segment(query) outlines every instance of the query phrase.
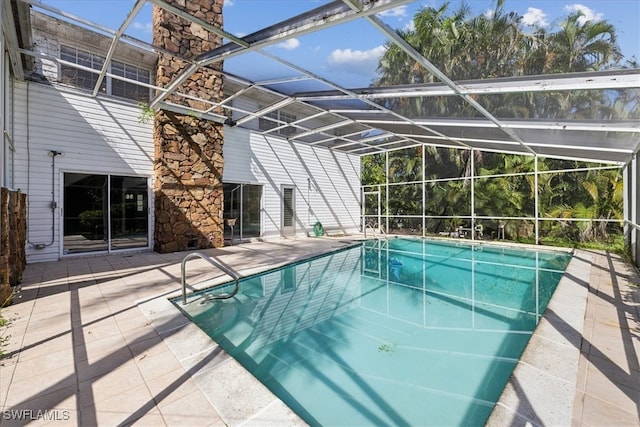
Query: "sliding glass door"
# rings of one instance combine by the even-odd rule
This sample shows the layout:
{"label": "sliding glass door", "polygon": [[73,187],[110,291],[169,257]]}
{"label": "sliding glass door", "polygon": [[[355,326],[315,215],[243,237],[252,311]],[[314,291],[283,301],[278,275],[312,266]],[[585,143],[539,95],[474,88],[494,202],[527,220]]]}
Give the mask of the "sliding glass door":
{"label": "sliding glass door", "polygon": [[226,183],[223,185],[224,191],[225,240],[231,242],[233,232],[233,241],[261,237],[261,207],[263,186],[259,185],[235,183]]}
{"label": "sliding glass door", "polygon": [[138,248],[145,248],[149,246],[149,227],[147,178],[122,176],[73,173],[64,173],[63,240],[63,253],[68,254]]}

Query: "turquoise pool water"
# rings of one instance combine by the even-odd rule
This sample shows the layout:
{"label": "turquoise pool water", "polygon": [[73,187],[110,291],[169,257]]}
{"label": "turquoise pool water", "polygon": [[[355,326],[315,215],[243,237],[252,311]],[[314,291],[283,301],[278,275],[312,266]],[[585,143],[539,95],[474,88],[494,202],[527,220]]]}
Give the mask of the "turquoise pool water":
{"label": "turquoise pool water", "polygon": [[193,321],[311,425],[336,426],[383,425],[483,425],[494,406],[571,258],[571,254],[416,239],[391,239],[365,242],[357,246],[241,280],[239,293],[230,300],[206,300],[207,293],[226,292],[224,287],[205,291],[185,306],[174,301]]}

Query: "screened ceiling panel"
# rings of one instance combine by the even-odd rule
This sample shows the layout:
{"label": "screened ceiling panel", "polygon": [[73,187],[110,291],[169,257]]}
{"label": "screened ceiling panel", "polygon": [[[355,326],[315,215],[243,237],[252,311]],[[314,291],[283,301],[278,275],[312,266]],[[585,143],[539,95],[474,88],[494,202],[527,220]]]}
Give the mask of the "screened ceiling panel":
{"label": "screened ceiling panel", "polygon": [[538,155],[544,157],[572,159],[603,163],[617,163],[622,164],[626,163],[631,156],[629,153],[624,153],[601,151],[594,153],[593,151],[581,149],[580,147],[575,147],[571,148],[565,147],[534,147]]}
{"label": "screened ceiling panel", "polygon": [[499,142],[479,141],[481,142],[472,142],[474,149],[485,150],[495,152],[506,152],[514,154],[532,155],[532,151],[526,146],[518,142],[511,141]]}
{"label": "screened ceiling panel", "polygon": [[514,129],[515,133],[525,141],[540,146],[561,146],[578,147],[586,151],[591,150],[615,150],[632,153],[637,147],[640,142],[639,134],[631,134],[615,132],[597,132],[585,130],[551,130],[529,129]]}
{"label": "screened ceiling panel", "polygon": [[[162,53],[148,42],[134,39],[127,31],[139,13],[149,10],[152,4],[223,37],[223,45],[190,59],[177,57],[190,64],[162,88],[149,85],[155,95],[149,104],[150,109],[169,108],[182,113],[195,113],[231,126],[258,128],[268,122],[265,133],[276,134],[278,129],[287,128],[277,136],[297,142],[360,155],[422,144],[535,154],[604,162],[626,163],[640,148],[638,125],[640,118],[640,69],[454,81],[408,44],[393,27],[397,22],[393,15],[404,5],[417,5],[417,0],[343,0],[312,2],[292,2],[290,8],[270,8],[269,2],[255,2],[256,28],[245,28],[246,21],[236,20],[220,29],[160,0],[123,0],[123,22],[116,31],[35,0],[19,0],[8,4],[7,9],[26,7],[81,27],[78,37],[86,41],[95,38],[95,53],[107,58],[120,49],[143,48],[150,52]],[[412,59],[431,83],[362,87],[362,82],[376,80],[371,67],[361,69],[356,62],[340,62],[343,54],[358,55],[364,61],[392,45]],[[205,101],[206,110],[194,110],[193,93],[180,93],[181,84],[199,69],[222,61],[224,65],[224,116],[218,113],[220,105]],[[20,57],[36,58],[31,46],[19,45],[21,38],[8,37],[11,64],[20,76]],[[340,40],[351,49],[330,50],[325,47],[328,40]],[[318,55],[299,57],[297,46],[315,50]],[[575,108],[567,110],[559,107],[568,100],[575,101]],[[182,100],[183,106],[167,104],[166,98],[172,99]],[[363,39],[360,35],[370,29],[374,35]],[[23,19],[17,24],[29,27],[30,21]],[[333,67],[323,66],[328,57]],[[85,29],[94,32],[96,36],[87,36]]]}

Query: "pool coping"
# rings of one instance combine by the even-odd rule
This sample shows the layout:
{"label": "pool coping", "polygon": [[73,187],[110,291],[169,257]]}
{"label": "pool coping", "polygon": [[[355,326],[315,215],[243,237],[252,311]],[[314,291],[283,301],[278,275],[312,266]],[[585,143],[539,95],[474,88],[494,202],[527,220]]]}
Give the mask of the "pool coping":
{"label": "pool coping", "polygon": [[578,374],[582,336],[584,324],[592,262],[591,255],[584,251],[575,250],[573,256],[529,342],[526,347],[487,422],[486,426],[525,425],[543,426],[548,425],[571,425]]}
{"label": "pool coping", "polygon": [[[486,423],[490,426],[517,425],[571,425],[578,372],[578,366],[591,267],[591,255],[583,251],[573,249],[573,256],[527,346]],[[303,420],[203,331],[186,317],[169,299],[181,296],[178,292],[138,302],[139,308],[227,425],[308,425]],[[280,266],[266,265],[241,272],[246,276],[262,273]],[[322,255],[338,248],[333,247],[283,264],[288,264]],[[228,281],[224,276],[202,285],[199,289]],[[568,252],[572,249],[538,246],[534,249]],[[499,242],[497,246],[531,247],[527,245]],[[492,244],[484,241],[477,244]]]}

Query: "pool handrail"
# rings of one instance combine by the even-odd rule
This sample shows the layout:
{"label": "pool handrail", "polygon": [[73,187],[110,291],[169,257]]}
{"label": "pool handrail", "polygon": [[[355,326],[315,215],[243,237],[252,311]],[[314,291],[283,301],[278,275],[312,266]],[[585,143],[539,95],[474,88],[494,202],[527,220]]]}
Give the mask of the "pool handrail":
{"label": "pool handrail", "polygon": [[200,252],[194,252],[185,256],[181,264],[181,271],[182,299],[183,305],[187,305],[186,290],[186,264],[190,259],[199,258],[203,259],[229,276],[234,280],[235,284],[233,291],[227,294],[215,295],[209,296],[209,299],[226,299],[234,297],[239,289],[239,284],[240,276],[214,259]]}

